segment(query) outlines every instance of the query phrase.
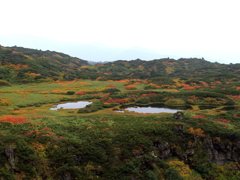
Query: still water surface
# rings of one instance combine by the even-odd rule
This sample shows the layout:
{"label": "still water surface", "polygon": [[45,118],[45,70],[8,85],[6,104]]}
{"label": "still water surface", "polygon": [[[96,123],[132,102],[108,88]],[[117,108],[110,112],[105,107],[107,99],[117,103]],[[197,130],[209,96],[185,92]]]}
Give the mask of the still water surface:
{"label": "still water surface", "polygon": [[[139,113],[175,113],[179,111],[182,111],[192,109],[191,106],[167,106],[163,104],[158,104],[140,105],[136,105],[132,104],[134,105],[124,105],[119,108],[121,109],[117,111],[120,112],[125,112],[122,110],[133,111]],[[53,106],[55,107],[50,108],[50,110],[67,109],[76,109],[83,108],[92,103],[93,102],[85,101],[79,101],[77,102],[71,102],[55,105]],[[200,111],[201,110],[206,109],[213,109],[217,107],[215,106],[199,106]],[[234,107],[225,107],[220,110],[232,110],[237,109]]]}
{"label": "still water surface", "polygon": [[188,109],[192,109],[191,108],[190,106],[165,106],[162,104],[154,104],[150,105],[139,105],[135,106],[137,105],[125,106],[121,106],[121,110],[122,109],[130,111],[133,111],[139,113],[175,113],[179,111],[183,111]]}
{"label": "still water surface", "polygon": [[66,109],[76,109],[83,108],[92,103],[93,102],[85,101],[80,101],[76,102],[70,102],[62,104],[54,105],[54,107],[52,108],[49,109],[51,110]]}

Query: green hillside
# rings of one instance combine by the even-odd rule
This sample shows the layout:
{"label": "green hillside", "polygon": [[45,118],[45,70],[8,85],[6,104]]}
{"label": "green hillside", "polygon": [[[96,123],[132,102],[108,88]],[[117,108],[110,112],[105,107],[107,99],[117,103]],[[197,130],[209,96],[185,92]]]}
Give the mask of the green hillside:
{"label": "green hillside", "polygon": [[88,65],[87,61],[82,60],[78,58],[74,58],[62,53],[60,53],[53,51],[43,51],[20,47],[0,47],[0,79],[15,83],[40,82],[44,81],[59,80],[72,80],[72,76],[78,72],[78,68],[84,65]]}
{"label": "green hillside", "polygon": [[96,80],[94,79],[103,80],[115,80],[131,78],[142,79],[149,79],[157,77],[168,77],[173,78],[177,77],[186,78],[213,78],[217,79],[228,78],[237,78],[240,74],[240,64],[231,64],[229,65],[217,63],[218,62],[213,63],[203,59],[191,58],[183,58],[176,60],[167,58],[148,61],[138,59],[129,61],[124,60],[120,60],[103,64],[89,65],[87,61],[72,57],[65,54],[53,51],[43,51],[20,47],[0,47],[0,78],[9,82],[20,83],[50,81],[60,80],[87,79]]}
{"label": "green hillside", "polygon": [[89,74],[90,77],[92,73],[97,73],[105,79],[123,79],[128,77],[135,78],[143,79],[157,77],[188,77],[186,78],[195,77],[205,77],[214,76],[219,77],[227,75],[232,78],[239,76],[240,64],[228,65],[216,63],[212,63],[203,59],[192,58],[186,59],[182,58],[178,60],[171,59],[165,58],[167,59],[163,59],[148,61],[141,60],[139,59],[130,61],[126,61],[120,60],[112,62],[105,64],[90,66],[84,68],[81,70]]}

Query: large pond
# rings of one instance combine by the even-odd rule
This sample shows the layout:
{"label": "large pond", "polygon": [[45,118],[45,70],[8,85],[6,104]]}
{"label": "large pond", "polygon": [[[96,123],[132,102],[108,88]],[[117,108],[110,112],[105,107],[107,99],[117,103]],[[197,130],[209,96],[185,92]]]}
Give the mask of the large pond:
{"label": "large pond", "polygon": [[122,106],[119,108],[129,111],[133,111],[139,113],[175,113],[179,111],[183,111],[192,108],[189,106],[166,106],[162,104],[153,104],[149,105],[134,105]]}
{"label": "large pond", "polygon": [[55,105],[54,104],[52,108],[49,109],[51,110],[66,109],[76,109],[83,108],[92,103],[93,102],[85,101],[80,101],[76,102],[71,102]]}

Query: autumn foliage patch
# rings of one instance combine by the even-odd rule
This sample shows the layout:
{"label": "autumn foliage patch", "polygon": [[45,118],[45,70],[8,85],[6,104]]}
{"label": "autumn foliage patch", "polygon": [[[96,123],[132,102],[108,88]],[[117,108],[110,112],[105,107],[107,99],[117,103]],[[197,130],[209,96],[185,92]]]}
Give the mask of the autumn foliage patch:
{"label": "autumn foliage patch", "polygon": [[5,116],[0,118],[0,122],[6,122],[18,124],[21,124],[29,122],[29,120],[28,122],[25,118],[17,117],[13,117]]}
{"label": "autumn foliage patch", "polygon": [[191,118],[195,118],[198,119],[198,118],[202,119],[206,119],[207,118],[203,115],[198,115],[194,116],[191,116]]}
{"label": "autumn foliage patch", "polygon": [[117,88],[117,86],[113,85],[109,84],[111,85],[108,85],[105,87],[110,88]]}
{"label": "autumn foliage patch", "polygon": [[135,85],[129,85],[124,88],[126,89],[131,89],[132,90],[137,89]]}
{"label": "autumn foliage patch", "polygon": [[216,120],[223,123],[227,123],[232,122],[230,120],[222,119],[223,118],[220,118],[216,119]]}
{"label": "autumn foliage patch", "polygon": [[110,103],[108,102],[115,103],[127,103],[129,101],[126,99],[108,99],[107,102]]}
{"label": "autumn foliage patch", "polygon": [[189,134],[191,134],[196,135],[201,137],[205,137],[207,135],[205,135],[203,130],[199,128],[195,129],[191,127],[190,129],[189,127]]}
{"label": "autumn foliage patch", "polygon": [[194,90],[195,88],[196,87],[186,86],[182,88],[185,90]]}

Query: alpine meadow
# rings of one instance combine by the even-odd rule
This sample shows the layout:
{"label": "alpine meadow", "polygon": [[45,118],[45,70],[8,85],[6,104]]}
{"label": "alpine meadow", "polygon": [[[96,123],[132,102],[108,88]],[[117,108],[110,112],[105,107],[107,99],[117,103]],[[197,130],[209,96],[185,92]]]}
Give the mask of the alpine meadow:
{"label": "alpine meadow", "polygon": [[[131,60],[118,60],[110,62],[91,62],[54,51],[46,51],[15,46],[11,47],[0,46],[0,180],[87,180],[91,179],[116,180],[240,180],[240,64],[224,64],[208,61],[203,58],[155,59],[147,61],[139,59]],[[136,109],[164,109],[164,112],[136,112],[128,108]],[[65,104],[84,103],[88,103],[82,107],[76,107],[64,108]],[[168,109],[175,109],[174,113],[167,111]]]}

